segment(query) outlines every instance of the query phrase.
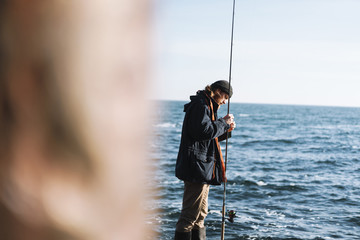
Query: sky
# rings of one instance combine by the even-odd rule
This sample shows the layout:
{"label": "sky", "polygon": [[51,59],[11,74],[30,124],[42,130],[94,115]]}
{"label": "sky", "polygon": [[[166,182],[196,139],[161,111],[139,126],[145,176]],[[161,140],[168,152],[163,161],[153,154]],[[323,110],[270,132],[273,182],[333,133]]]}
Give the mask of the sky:
{"label": "sky", "polygon": [[[360,107],[360,13],[360,0],[236,0],[234,33],[232,77],[231,81],[234,92],[231,102],[248,103],[288,104],[342,106],[351,106]],[[154,7],[152,77],[154,84],[152,98],[166,100],[186,100],[198,90],[219,79],[229,80],[230,46],[232,7],[233,0],[157,0]]]}

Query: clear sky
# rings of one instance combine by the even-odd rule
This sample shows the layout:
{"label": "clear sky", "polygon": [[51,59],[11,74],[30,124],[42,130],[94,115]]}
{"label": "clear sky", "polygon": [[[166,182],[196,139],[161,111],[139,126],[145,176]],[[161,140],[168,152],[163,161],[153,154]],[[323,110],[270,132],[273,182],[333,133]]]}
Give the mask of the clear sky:
{"label": "clear sky", "polygon": [[[346,106],[360,106],[360,0],[236,0],[232,83],[234,91],[233,102]],[[219,79],[228,79],[232,5],[232,0],[156,0],[155,4],[154,25],[153,79],[155,85],[152,98],[172,100],[186,100],[199,89],[203,89],[206,85]]]}

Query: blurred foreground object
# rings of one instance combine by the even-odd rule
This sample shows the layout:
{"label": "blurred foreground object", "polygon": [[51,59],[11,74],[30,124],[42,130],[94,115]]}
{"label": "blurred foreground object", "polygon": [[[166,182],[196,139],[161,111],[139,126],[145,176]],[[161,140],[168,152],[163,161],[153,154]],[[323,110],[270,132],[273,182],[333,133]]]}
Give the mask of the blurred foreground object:
{"label": "blurred foreground object", "polygon": [[148,55],[149,51],[150,3],[145,0],[108,0],[84,1],[36,0],[32,1],[12,0],[0,0],[0,193],[0,240],[35,239],[101,239],[105,240],[134,239],[144,240],[146,233],[141,208],[144,195],[143,182],[147,124],[142,120],[147,119]]}

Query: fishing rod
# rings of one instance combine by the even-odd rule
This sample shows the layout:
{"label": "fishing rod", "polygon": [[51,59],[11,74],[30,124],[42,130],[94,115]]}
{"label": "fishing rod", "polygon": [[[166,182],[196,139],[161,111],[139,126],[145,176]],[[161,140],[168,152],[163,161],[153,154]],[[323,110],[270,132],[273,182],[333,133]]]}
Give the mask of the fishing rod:
{"label": "fishing rod", "polygon": [[[231,35],[230,53],[229,72],[229,89],[231,88],[232,68],[233,48],[233,40],[234,26],[235,6],[235,0],[233,0],[232,15]],[[226,190],[226,181],[224,181],[223,199],[222,214],[222,221],[221,236],[221,240],[224,240],[225,232],[225,216]],[[226,173],[227,165],[228,147],[228,143],[229,131],[227,134],[226,140],[225,159],[225,171]],[[228,103],[227,114],[229,114],[230,110],[230,98],[229,96]]]}

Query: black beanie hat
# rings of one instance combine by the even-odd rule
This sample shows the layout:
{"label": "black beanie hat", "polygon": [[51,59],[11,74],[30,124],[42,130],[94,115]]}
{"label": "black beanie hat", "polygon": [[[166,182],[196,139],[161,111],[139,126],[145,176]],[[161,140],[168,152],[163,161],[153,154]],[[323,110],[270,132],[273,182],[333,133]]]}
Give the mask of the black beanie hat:
{"label": "black beanie hat", "polygon": [[211,83],[211,88],[212,90],[219,89],[223,92],[224,92],[229,95],[229,99],[232,96],[233,92],[232,88],[233,87],[229,86],[229,82],[225,80],[221,80],[217,81],[212,84]]}

